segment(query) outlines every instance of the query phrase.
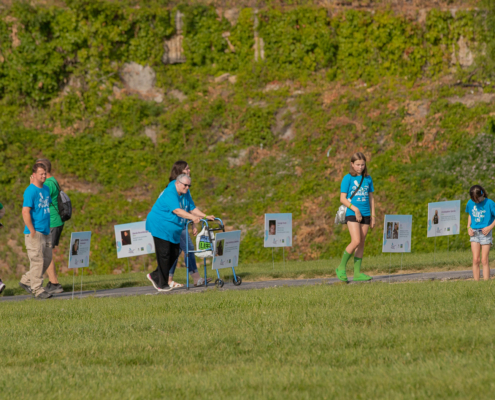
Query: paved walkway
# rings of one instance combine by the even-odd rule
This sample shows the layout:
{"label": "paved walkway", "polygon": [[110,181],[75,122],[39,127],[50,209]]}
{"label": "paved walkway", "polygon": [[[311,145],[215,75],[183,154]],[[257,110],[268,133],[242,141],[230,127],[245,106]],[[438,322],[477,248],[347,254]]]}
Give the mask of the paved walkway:
{"label": "paved walkway", "polygon": [[[115,289],[109,289],[93,291],[74,292],[74,298],[96,297],[94,298],[145,295],[171,295],[204,292],[207,288],[202,287],[198,288],[193,287],[189,290],[183,288],[177,289],[167,292],[157,292],[151,285],[142,287],[130,287]],[[450,280],[467,279],[472,278],[472,270],[465,271],[452,271],[421,273],[415,273],[384,275],[374,277],[372,282],[388,282],[392,283],[412,281],[441,280]],[[240,286],[236,286],[229,282],[220,290],[241,290],[260,289],[287,286],[298,286],[322,284],[335,284],[340,283],[337,278],[327,279],[318,278],[316,279],[292,280],[275,280],[252,282],[243,282]],[[33,298],[29,295],[20,295],[16,296],[6,296],[0,297],[0,302],[11,301],[20,301]],[[72,299],[72,292],[63,292],[65,293],[53,295],[53,299]],[[364,284],[369,282],[358,282],[354,283],[350,280],[350,284]],[[209,285],[208,289],[213,289],[215,285]],[[495,276],[495,270],[490,274]]]}

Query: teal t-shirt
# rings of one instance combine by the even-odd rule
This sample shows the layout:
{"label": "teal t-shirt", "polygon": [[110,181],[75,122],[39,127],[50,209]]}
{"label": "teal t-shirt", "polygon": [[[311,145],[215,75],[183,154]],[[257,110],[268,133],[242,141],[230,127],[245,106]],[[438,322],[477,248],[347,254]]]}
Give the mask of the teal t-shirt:
{"label": "teal t-shirt", "polygon": [[50,228],[58,227],[64,225],[59,214],[58,203],[59,188],[56,180],[53,176],[46,179],[44,185],[48,187],[50,192],[51,201],[50,208]]}
{"label": "teal t-shirt", "polygon": [[180,236],[186,221],[172,212],[180,208],[188,212],[194,210],[195,206],[189,191],[184,195],[179,195],[175,186],[175,181],[172,181],[160,195],[148,215],[146,221],[146,228],[153,236],[176,244],[180,242]]}
{"label": "teal t-shirt", "polygon": [[[363,217],[367,217],[371,215],[369,196],[369,193],[375,192],[372,179],[369,175],[364,178],[363,183],[358,191],[351,201],[353,205],[357,207]],[[341,193],[346,193],[347,199],[349,199],[354,192],[359,186],[362,176],[352,176],[351,174],[347,174],[343,179],[341,185]],[[345,216],[355,216],[355,212],[349,208],[348,208]]]}
{"label": "teal t-shirt", "polygon": [[495,202],[490,199],[485,198],[482,202],[476,204],[473,200],[469,200],[466,206],[466,211],[471,217],[471,229],[482,229],[492,224],[495,220]]}
{"label": "teal t-shirt", "polygon": [[[51,199],[48,186],[43,185],[43,188],[39,188],[33,184],[30,184],[24,193],[23,207],[29,207],[32,221],[35,231],[40,232],[45,235],[50,235],[50,207]],[[24,234],[30,234],[30,230],[25,225]]]}

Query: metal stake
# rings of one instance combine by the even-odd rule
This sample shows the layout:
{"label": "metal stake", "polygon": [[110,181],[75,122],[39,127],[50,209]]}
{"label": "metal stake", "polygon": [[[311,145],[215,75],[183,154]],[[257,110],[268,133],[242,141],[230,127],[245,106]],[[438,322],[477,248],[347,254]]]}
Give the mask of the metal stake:
{"label": "metal stake", "polygon": [[274,250],[272,246],[272,258],[273,270],[274,272]]}
{"label": "metal stake", "polygon": [[75,279],[75,272],[73,269],[72,273],[73,271],[73,287],[72,296],[72,300],[74,299],[74,295]]}
{"label": "metal stake", "polygon": [[389,258],[389,285],[391,282],[391,253],[389,253],[390,257]]}
{"label": "metal stake", "polygon": [[84,268],[80,268],[82,269],[81,278],[81,287],[80,298],[82,298],[82,294],[83,280]]}

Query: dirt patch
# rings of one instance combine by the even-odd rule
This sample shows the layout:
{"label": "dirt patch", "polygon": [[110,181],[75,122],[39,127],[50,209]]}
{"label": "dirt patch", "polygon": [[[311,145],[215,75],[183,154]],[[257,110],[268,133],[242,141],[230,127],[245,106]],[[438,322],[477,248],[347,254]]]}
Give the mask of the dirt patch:
{"label": "dirt patch", "polygon": [[453,97],[447,98],[447,101],[451,104],[459,103],[464,104],[467,108],[471,108],[475,106],[479,103],[490,103],[495,101],[495,94],[489,93],[471,93],[473,94],[468,94],[462,97],[457,96]]}

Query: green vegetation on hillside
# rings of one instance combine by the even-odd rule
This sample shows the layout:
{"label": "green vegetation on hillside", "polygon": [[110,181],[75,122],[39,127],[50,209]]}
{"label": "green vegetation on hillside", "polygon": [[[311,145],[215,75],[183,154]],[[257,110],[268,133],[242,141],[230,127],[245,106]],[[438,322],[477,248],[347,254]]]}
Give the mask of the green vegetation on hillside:
{"label": "green vegetation on hillside", "polygon": [[[26,2],[16,2],[0,11],[0,180],[3,201],[8,211],[0,237],[0,272],[18,276],[25,264],[20,209],[32,162],[38,155],[53,159],[56,176],[62,177],[75,206],[74,218],[68,223],[61,248],[66,249],[70,231],[89,230],[93,232],[92,270],[102,274],[127,267],[126,261],[116,260],[113,226],[143,219],[167,181],[172,162],[183,158],[192,165],[194,199],[199,207],[223,218],[230,229],[243,229],[241,260],[245,262],[267,261],[272,253],[261,247],[264,212],[293,212],[295,242],[288,255],[290,260],[327,258],[340,255],[349,233],[333,224],[342,174],[346,173],[349,154],[360,149],[368,155],[378,203],[378,225],[369,238],[367,254],[381,253],[382,218],[386,214],[413,214],[413,251],[433,251],[434,241],[426,239],[426,202],[462,198],[464,207],[467,189],[473,182],[485,184],[489,193],[493,192],[492,177],[483,160],[491,160],[491,150],[482,160],[475,149],[493,148],[495,125],[490,114],[495,112],[486,64],[491,55],[483,52],[488,42],[482,11],[461,9],[454,13],[430,9],[424,21],[383,9],[373,12],[349,10],[331,14],[317,6],[242,8],[234,24],[211,6],[179,4],[169,9],[162,2],[124,3],[89,0],[69,0],[65,6],[33,6]],[[156,73],[155,92],[161,96],[158,102],[125,88],[119,73],[128,61],[151,66]],[[164,42],[176,36],[178,10],[183,14],[182,35],[186,64],[163,65]],[[451,238],[451,249],[466,249],[469,243],[465,234]],[[151,258],[129,260],[133,269],[152,266]],[[215,82],[215,78],[227,73],[236,79]],[[474,61],[467,67],[465,49],[466,45]],[[437,240],[438,248],[447,248],[447,238]],[[259,59],[255,63],[253,46],[257,46]],[[150,127],[156,136],[144,134]]]}
{"label": "green vegetation on hillside", "polygon": [[270,399],[332,398],[339,399],[386,398],[394,399],[431,398],[488,399],[493,397],[494,300],[491,283],[464,282],[318,286],[245,291],[212,291],[184,296],[166,295],[39,302],[35,300],[0,304],[2,327],[0,382],[3,398],[34,398],[42,396],[57,399],[187,398]]}

